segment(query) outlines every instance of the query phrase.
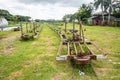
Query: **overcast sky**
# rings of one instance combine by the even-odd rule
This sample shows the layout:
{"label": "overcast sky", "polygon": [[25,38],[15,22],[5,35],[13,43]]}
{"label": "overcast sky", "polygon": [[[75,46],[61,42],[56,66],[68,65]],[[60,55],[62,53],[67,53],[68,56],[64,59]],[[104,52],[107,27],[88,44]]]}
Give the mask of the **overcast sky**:
{"label": "overcast sky", "polygon": [[0,9],[3,9],[8,10],[11,14],[18,15],[25,15],[30,16],[34,19],[62,19],[62,17],[66,14],[71,14],[76,12],[80,6],[80,5],[84,3],[87,4],[93,1],[94,0],[0,0]]}

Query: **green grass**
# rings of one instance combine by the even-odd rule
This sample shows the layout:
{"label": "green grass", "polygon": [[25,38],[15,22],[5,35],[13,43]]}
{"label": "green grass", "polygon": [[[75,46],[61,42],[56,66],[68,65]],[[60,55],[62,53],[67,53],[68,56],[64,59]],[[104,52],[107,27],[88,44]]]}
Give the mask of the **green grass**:
{"label": "green grass", "polygon": [[[20,33],[20,32],[7,31],[5,32],[0,32],[0,36],[7,37],[2,39],[0,39],[0,80],[71,80],[72,78],[72,66],[70,62],[71,61],[56,61],[56,57],[58,49],[60,43],[60,39],[58,35],[46,26],[46,24],[42,24],[43,28],[38,38],[33,40],[27,41],[21,41],[18,39],[16,39],[16,36],[21,34]],[[108,55],[106,59],[99,59],[96,61],[92,61],[92,63],[98,75],[101,80],[119,80],[120,78],[120,65],[118,64],[112,64],[115,62],[120,62],[120,48],[119,50],[120,46],[120,28],[109,27],[105,27],[97,26],[98,27],[92,26],[82,26],[87,30],[85,33],[85,35],[88,39],[93,41],[99,45]],[[84,69],[81,71],[84,71],[86,75],[84,76],[80,76],[78,73],[79,69],[80,70],[78,66],[73,66],[76,68],[74,69],[75,75],[75,79],[80,80],[96,80],[96,78],[92,70],[90,65],[86,65]],[[71,28],[72,25],[70,24],[69,23],[68,28]],[[61,27],[63,29],[64,27],[62,26],[58,26]],[[109,61],[111,58],[112,62]],[[77,24],[77,28],[78,30],[78,26]]]}
{"label": "green grass", "polygon": [[[95,42],[99,47],[103,49],[107,55],[107,58],[105,59],[99,59],[96,61],[91,62],[93,63],[97,73],[99,76],[101,80],[119,80],[120,78],[119,76],[120,72],[119,73],[120,69],[120,44],[119,46],[120,42],[120,28],[118,27],[100,26],[84,26],[83,24],[83,28],[86,29],[85,33],[85,37],[89,40]],[[68,24],[67,27],[67,29],[72,29],[72,24]],[[97,54],[100,54],[97,50],[96,51],[94,47],[92,50]],[[76,29],[80,30],[79,29],[79,25],[77,24],[76,24]],[[63,30],[64,28],[64,26],[58,26],[61,27]],[[90,47],[92,48],[91,45]],[[110,61],[111,60],[113,61]],[[114,64],[115,63],[117,64]]]}
{"label": "green grass", "polygon": [[[1,62],[0,69],[0,79],[3,80],[10,80],[8,79],[16,80],[14,79],[23,80],[50,80],[55,78],[56,79],[60,77],[62,79],[66,79],[66,75],[67,76],[69,77],[70,73],[68,66],[69,67],[66,63],[60,63],[55,60],[55,58],[59,44],[60,39],[59,38],[57,34],[56,34],[47,27],[44,24],[44,28],[43,30],[39,36],[40,37],[36,40],[33,40],[25,42],[17,42],[17,44],[13,44],[12,46],[14,49],[11,54],[7,55],[5,54],[0,56],[0,64]],[[29,63],[29,65],[25,64],[28,63]]]}
{"label": "green grass", "polygon": [[[107,55],[107,58],[105,59],[98,59],[98,60],[93,62],[97,72],[101,80],[116,80],[120,79],[119,74],[120,74],[119,70],[120,72],[120,64],[112,64],[115,62],[120,62],[120,57],[119,59],[120,53],[120,44],[119,46],[120,42],[120,28],[116,27],[110,27],[94,26],[84,26],[84,29],[88,30],[85,33],[85,35],[87,38],[88,39],[96,43],[97,43],[98,46],[104,50]],[[109,73],[113,73],[114,74],[109,74]],[[111,62],[109,61],[112,60]]]}
{"label": "green grass", "polygon": [[[119,75],[120,77],[119,73],[120,75],[120,64],[112,64],[115,62],[120,62],[120,58],[117,57],[120,56],[120,44],[119,46],[120,42],[120,28],[112,27],[105,27],[99,26],[95,27],[95,26],[92,27],[86,26],[83,27],[87,29],[87,31],[85,33],[86,37],[90,40],[98,44],[105,52],[106,53],[108,54],[106,59],[100,60],[95,61],[93,62],[97,72],[98,72],[98,76],[99,75],[101,80],[118,80],[120,79]],[[112,60],[112,62],[108,61],[111,60]],[[113,74],[110,74],[111,73]]]}

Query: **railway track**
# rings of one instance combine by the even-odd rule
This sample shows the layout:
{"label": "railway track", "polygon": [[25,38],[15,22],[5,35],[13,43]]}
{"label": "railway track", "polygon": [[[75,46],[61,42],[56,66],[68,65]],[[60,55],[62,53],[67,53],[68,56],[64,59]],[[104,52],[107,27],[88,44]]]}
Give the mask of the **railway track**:
{"label": "railway track", "polygon": [[32,39],[37,38],[42,29],[42,25],[41,27],[40,23],[26,23],[25,28],[24,30],[22,24],[20,24],[21,35],[21,39],[24,40],[28,40]]}
{"label": "railway track", "polygon": [[[87,64],[87,66],[86,65],[76,65],[76,63],[73,60],[70,60],[71,66],[72,66],[72,70],[71,71],[72,72],[72,77],[71,80],[77,80],[76,75],[75,74],[78,73],[80,76],[85,76],[86,75],[86,72],[89,74],[88,72],[90,72],[91,75],[91,72],[94,74],[95,77],[96,77],[96,80],[100,80],[95,70],[93,65],[92,65],[92,63],[89,64]],[[59,36],[62,37],[59,35],[60,31],[54,28],[51,27],[50,26],[48,26],[52,30],[57,33]],[[86,70],[86,67],[89,67],[88,71],[85,71]],[[77,72],[75,71],[76,70],[76,68],[79,70]],[[60,43],[60,47],[62,43]],[[85,78],[84,80],[86,80]],[[83,73],[81,74],[81,73]],[[61,51],[61,50],[60,50]],[[85,71],[85,72],[84,72]]]}
{"label": "railway track", "polygon": [[[72,71],[71,69],[72,73],[72,77],[71,80],[79,80],[77,79],[75,74],[78,73],[77,75],[80,75],[78,76],[83,77],[83,80],[89,80],[84,77],[90,74],[92,74],[93,77],[94,75],[95,80],[100,80],[98,75],[95,70],[93,65],[92,64],[92,63],[85,65],[77,65],[72,62],[71,61]],[[88,67],[89,67],[89,69],[85,69]],[[77,72],[76,70],[77,68]]]}

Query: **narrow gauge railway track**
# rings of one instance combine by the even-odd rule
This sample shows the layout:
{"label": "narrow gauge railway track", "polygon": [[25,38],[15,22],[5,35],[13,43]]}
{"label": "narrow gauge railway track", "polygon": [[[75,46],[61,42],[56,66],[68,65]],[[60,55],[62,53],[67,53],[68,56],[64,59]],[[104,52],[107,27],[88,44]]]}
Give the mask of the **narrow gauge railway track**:
{"label": "narrow gauge railway track", "polygon": [[[78,41],[81,39],[77,39],[79,38],[75,36],[77,31],[78,30],[70,30],[71,33],[73,33],[73,39],[67,39],[67,37],[63,34],[62,33],[60,29],[56,27],[56,28],[49,26],[49,28],[55,32],[60,36],[61,40],[61,42],[58,50],[58,54],[56,58],[57,60],[57,58],[61,58],[62,60],[66,60],[66,59],[71,61],[72,60],[73,60],[71,64],[73,65],[71,65],[72,67],[72,80],[77,80],[75,77],[75,71],[74,71],[76,68],[76,64],[78,65],[77,68],[80,70],[78,71],[81,76],[81,72],[85,74],[86,72],[84,73],[84,71],[84,69],[85,71],[87,67],[86,66],[90,67],[89,68],[89,70],[88,69],[87,74],[89,71],[92,71],[92,72],[96,78],[96,80],[100,80],[90,60],[92,59],[96,60],[97,58],[93,51],[87,46],[92,44],[99,52],[100,52],[104,55],[105,55],[103,51],[94,43],[90,42],[85,42],[84,38],[85,39],[82,27],[82,25],[80,22],[80,26],[82,30],[81,29],[81,34],[80,34],[82,37],[83,41]],[[67,57],[60,57],[62,54],[62,47],[64,44],[67,45]],[[85,51],[82,47],[83,43],[87,48],[88,49],[88,53],[87,53],[88,55],[87,56]],[[79,51],[77,49],[78,46],[75,45],[79,45],[81,51],[79,54]],[[73,44],[73,48],[70,47],[71,43]],[[84,58],[79,58],[80,57],[82,56]],[[89,58],[87,60],[86,56]],[[74,47],[74,52],[72,50],[73,50]],[[76,56],[77,56],[79,57],[77,58]],[[74,53],[76,54],[72,54]],[[75,55],[73,56],[71,55]],[[85,55],[85,59],[84,57]],[[90,73],[91,75],[91,72]]]}
{"label": "narrow gauge railway track", "polygon": [[40,23],[36,23],[34,22],[32,23],[26,23],[25,28],[26,29],[23,29],[23,25],[21,23],[20,25],[21,35],[21,39],[25,40],[34,39],[32,38],[37,38],[42,29],[42,25],[41,27]]}
{"label": "narrow gauge railway track", "polygon": [[[98,75],[95,70],[93,64],[92,66],[92,62],[91,64],[83,65],[76,65],[72,62],[71,64],[72,68],[72,79],[70,80],[78,80],[76,77],[75,73],[76,73],[75,69],[78,68],[78,71],[77,72],[79,75],[84,77],[84,80],[86,80],[84,76],[92,73],[96,80],[100,80]],[[89,67],[89,69],[88,70],[85,68]],[[77,66],[77,67],[76,68],[76,66]]]}

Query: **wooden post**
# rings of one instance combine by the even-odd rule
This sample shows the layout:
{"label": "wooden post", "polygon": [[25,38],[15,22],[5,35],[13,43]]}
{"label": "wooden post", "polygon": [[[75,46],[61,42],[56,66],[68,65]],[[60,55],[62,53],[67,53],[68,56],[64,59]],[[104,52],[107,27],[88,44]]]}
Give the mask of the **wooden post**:
{"label": "wooden post", "polygon": [[31,31],[31,22],[29,23],[30,29]]}
{"label": "wooden post", "polygon": [[23,35],[23,32],[22,23],[20,23],[21,31],[21,35]]}
{"label": "wooden post", "polygon": [[80,38],[83,39],[84,44],[85,43],[85,39],[84,32],[82,25],[82,21],[80,19]]}
{"label": "wooden post", "polygon": [[33,22],[33,27],[34,33],[35,35],[35,24]]}
{"label": "wooden post", "polygon": [[57,56],[61,56],[62,52],[62,50],[63,42],[60,42],[59,50],[58,51]]}
{"label": "wooden post", "polygon": [[70,45],[68,41],[67,45],[68,55],[69,57],[71,55],[70,50]]}
{"label": "wooden post", "polygon": [[66,20],[65,22],[65,34],[67,31],[66,30],[67,24]]}
{"label": "wooden post", "polygon": [[73,42],[74,47],[76,55],[78,55],[78,53],[77,48],[75,43]]}
{"label": "wooden post", "polygon": [[74,34],[75,28],[75,22],[73,20],[73,40],[75,38]]}
{"label": "wooden post", "polygon": [[28,34],[28,23],[26,23],[26,31]]}
{"label": "wooden post", "polygon": [[4,30],[3,26],[2,28],[1,26],[1,32],[5,31]]}
{"label": "wooden post", "polygon": [[80,20],[80,24],[79,31],[80,39],[82,39],[82,27],[81,22]]}
{"label": "wooden post", "polygon": [[80,17],[79,18],[79,23],[80,27],[79,25],[79,32],[80,38],[82,41],[82,23]]}

